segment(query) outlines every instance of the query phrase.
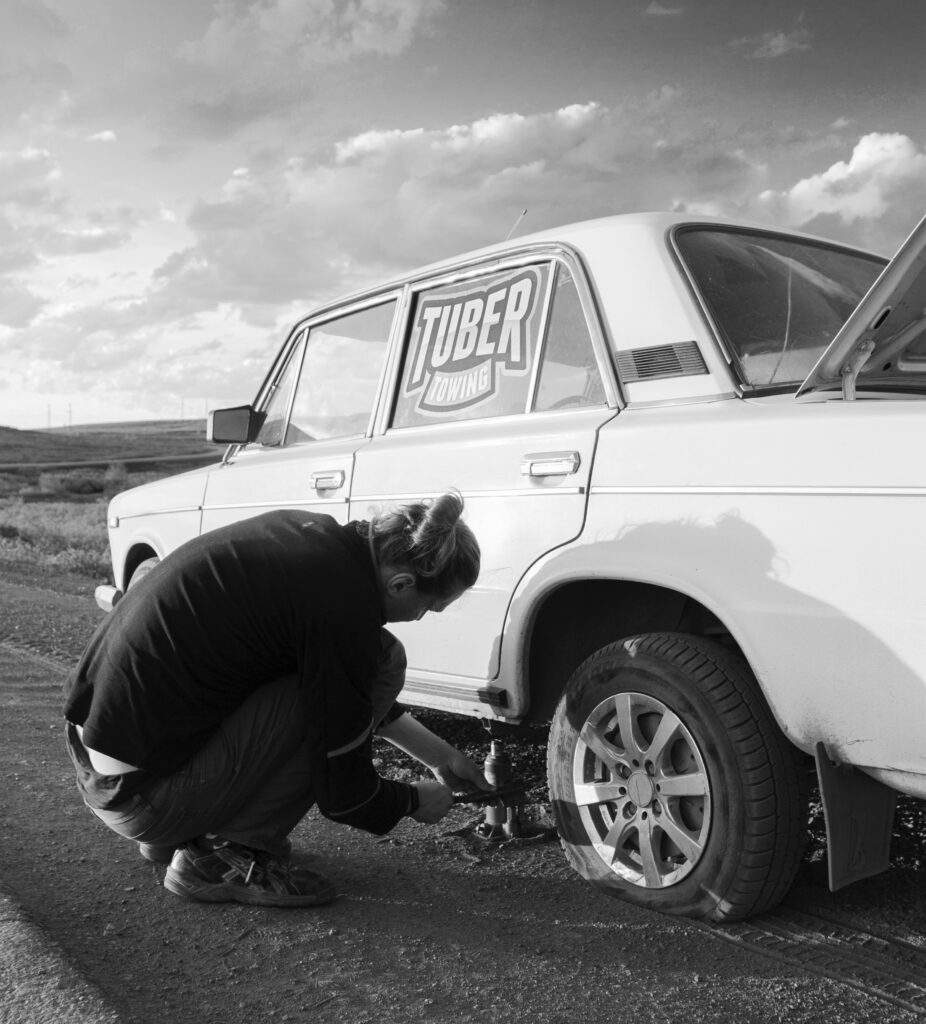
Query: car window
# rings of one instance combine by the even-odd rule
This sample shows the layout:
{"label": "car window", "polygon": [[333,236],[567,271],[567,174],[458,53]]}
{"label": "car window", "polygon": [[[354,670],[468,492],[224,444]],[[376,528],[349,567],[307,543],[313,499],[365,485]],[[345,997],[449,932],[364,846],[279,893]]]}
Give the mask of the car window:
{"label": "car window", "polygon": [[605,393],[587,324],[574,278],[566,266],[561,265],[556,272],[545,342],[543,348],[537,394],[534,407],[536,411],[545,411],[601,405],[606,403]]}
{"label": "car window", "polygon": [[305,352],[286,436],[286,445],[312,440],[351,436],[365,431],[373,409],[397,301],[393,300],[324,323],[310,329],[305,344]]}
{"label": "car window", "polygon": [[411,317],[411,331],[401,375],[392,427],[405,427],[525,412],[550,266],[545,264],[518,268],[418,292]]}
{"label": "car window", "polygon": [[272,387],[270,398],[264,408],[266,415],[263,425],[256,440],[256,444],[264,447],[281,445],[283,437],[284,427],[292,395],[293,387],[300,365],[305,338],[304,331],[291,351],[281,375]]}
{"label": "car window", "polygon": [[696,229],[677,233],[677,245],[718,328],[740,368],[745,383],[758,387],[802,382],[880,272],[885,260],[798,239],[745,233],[737,231]]}

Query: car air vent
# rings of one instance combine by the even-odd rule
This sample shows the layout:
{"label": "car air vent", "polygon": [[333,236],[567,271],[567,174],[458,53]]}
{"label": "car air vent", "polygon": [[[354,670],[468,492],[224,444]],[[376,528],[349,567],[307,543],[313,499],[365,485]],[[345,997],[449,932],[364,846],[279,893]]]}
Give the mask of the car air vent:
{"label": "car air vent", "polygon": [[619,351],[617,355],[617,364],[621,380],[625,383],[671,377],[703,374],[709,372],[695,340],[673,344]]}

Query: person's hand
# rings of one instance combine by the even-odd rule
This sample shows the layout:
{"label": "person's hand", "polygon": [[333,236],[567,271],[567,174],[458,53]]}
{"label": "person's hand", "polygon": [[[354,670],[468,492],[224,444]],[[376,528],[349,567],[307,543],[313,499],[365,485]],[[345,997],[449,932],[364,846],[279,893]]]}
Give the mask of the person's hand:
{"label": "person's hand", "polygon": [[453,795],[451,789],[437,782],[421,781],[414,784],[418,794],[419,804],[418,808],[410,817],[419,822],[431,824],[440,822],[453,805]]}
{"label": "person's hand", "polygon": [[482,769],[475,764],[472,760],[457,750],[451,750],[445,762],[441,765],[433,766],[431,770],[439,782],[452,789],[459,791],[474,787],[489,791],[493,786],[485,779]]}

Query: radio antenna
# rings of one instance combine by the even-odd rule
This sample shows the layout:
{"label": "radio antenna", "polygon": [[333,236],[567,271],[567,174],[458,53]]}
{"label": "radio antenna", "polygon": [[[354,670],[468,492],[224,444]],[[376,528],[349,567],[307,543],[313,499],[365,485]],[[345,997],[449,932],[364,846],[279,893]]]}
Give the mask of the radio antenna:
{"label": "radio antenna", "polygon": [[512,235],[528,212],[527,207],[520,212],[520,213],[508,233],[505,237],[504,241],[509,240]]}

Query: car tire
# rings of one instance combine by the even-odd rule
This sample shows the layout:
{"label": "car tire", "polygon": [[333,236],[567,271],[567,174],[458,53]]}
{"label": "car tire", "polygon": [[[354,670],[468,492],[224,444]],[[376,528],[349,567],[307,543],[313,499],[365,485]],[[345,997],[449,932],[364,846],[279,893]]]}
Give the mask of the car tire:
{"label": "car tire", "polygon": [[153,568],[159,564],[160,559],[156,557],[152,557],[142,561],[133,571],[128,584],[127,590],[138,584]]}
{"label": "car tire", "polygon": [[775,906],[788,891],[801,860],[806,832],[807,772],[800,755],[779,730],[746,663],[716,643],[686,634],[654,633],[630,637],[601,648],[581,664],[570,679],[555,714],[548,745],[548,780],[553,811],[567,860],[582,876],[608,893],[655,911],[717,921],[743,918]]}

